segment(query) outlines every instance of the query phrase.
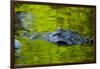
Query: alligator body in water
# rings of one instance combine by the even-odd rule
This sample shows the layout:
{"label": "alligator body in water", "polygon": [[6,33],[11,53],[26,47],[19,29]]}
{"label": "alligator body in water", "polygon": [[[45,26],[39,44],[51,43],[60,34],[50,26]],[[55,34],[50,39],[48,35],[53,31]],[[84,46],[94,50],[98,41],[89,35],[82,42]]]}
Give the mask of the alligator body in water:
{"label": "alligator body in water", "polygon": [[86,44],[91,43],[94,41],[90,38],[84,37],[79,34],[78,32],[69,30],[64,30],[60,29],[54,32],[47,32],[43,33],[45,32],[39,33],[35,32],[34,31],[32,35],[29,35],[28,32],[24,32],[21,36],[22,37],[27,37],[33,40],[37,39],[41,39],[46,40],[50,42],[56,43],[60,45],[69,45],[82,44]]}
{"label": "alligator body in water", "polygon": [[[93,40],[92,39],[80,36],[79,33],[73,31],[67,30],[66,31],[62,30],[60,30],[53,32],[51,32],[47,33],[49,32],[45,33],[39,33],[33,32],[33,34],[31,35],[28,34],[28,32],[22,32],[24,33],[20,36],[21,38],[26,37],[33,40],[39,39],[42,40],[40,39],[44,40],[54,43],[58,44],[59,45],[69,45],[82,44],[89,44],[93,42]],[[16,49],[20,48],[21,44],[19,40],[15,39],[15,47]]]}

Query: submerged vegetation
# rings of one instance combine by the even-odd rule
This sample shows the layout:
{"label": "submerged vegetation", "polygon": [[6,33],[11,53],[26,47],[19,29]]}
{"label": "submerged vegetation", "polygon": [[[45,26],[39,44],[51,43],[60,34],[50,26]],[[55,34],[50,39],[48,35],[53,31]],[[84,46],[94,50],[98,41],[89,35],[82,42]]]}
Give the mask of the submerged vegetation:
{"label": "submerged vegetation", "polygon": [[[16,64],[47,64],[64,63],[82,62],[90,62],[94,61],[94,46],[93,44],[85,44],[79,45],[81,44],[71,45],[60,45],[60,46],[55,43],[49,42],[45,40],[41,39],[39,39],[33,40],[27,37],[22,37],[23,32],[28,32],[29,35],[34,34],[33,32],[41,33],[42,32],[53,32],[59,29],[59,28],[65,30],[74,30],[79,32],[79,34],[85,37],[94,38],[93,23],[94,21],[93,17],[94,13],[93,9],[95,8],[87,7],[74,7],[68,6],[68,7],[61,5],[57,6],[53,5],[44,5],[26,4],[16,4],[15,8],[15,12],[28,13],[29,17],[27,15],[22,17],[18,19],[16,19],[17,26],[16,27],[15,38],[20,41],[21,45],[19,49],[21,51],[17,53],[16,54],[20,57],[15,57],[16,60],[15,61]],[[38,35],[37,37],[39,37]]]}

